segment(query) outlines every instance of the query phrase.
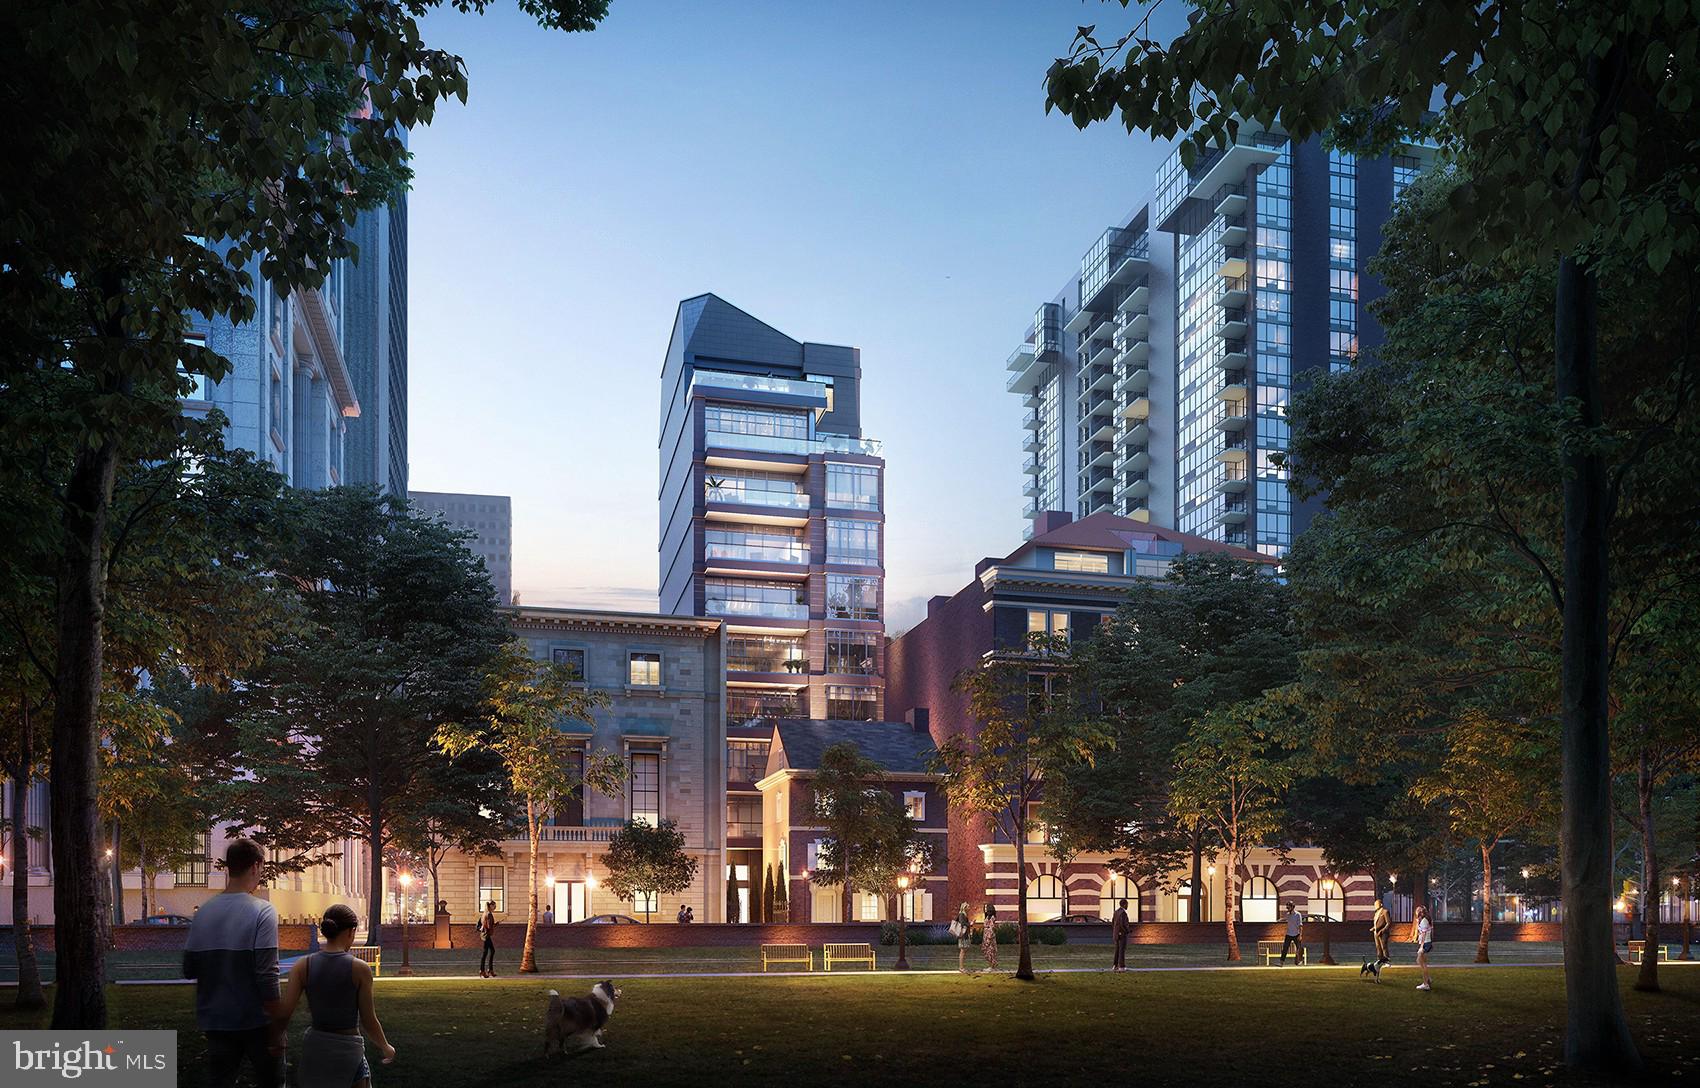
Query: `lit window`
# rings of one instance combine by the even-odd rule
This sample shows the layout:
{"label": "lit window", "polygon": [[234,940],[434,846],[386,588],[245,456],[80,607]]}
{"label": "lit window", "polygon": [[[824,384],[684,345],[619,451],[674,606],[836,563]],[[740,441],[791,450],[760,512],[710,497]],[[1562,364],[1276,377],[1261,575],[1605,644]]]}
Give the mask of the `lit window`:
{"label": "lit window", "polygon": [[1344,921],[1344,896],[1342,887],[1336,879],[1324,878],[1314,885],[1309,895],[1308,912],[1330,921]]}
{"label": "lit window", "polygon": [[1057,551],[1054,557],[1054,569],[1061,571],[1096,573],[1109,573],[1108,555],[1102,553]]}
{"label": "lit window", "polygon": [[918,821],[925,820],[925,793],[920,791],[907,791],[903,796],[906,813],[912,819]]}
{"label": "lit window", "polygon": [[210,845],[210,833],[202,832],[195,834],[191,851],[176,868],[174,874],[176,884],[180,886],[194,886],[203,887],[207,885],[208,880]]}
{"label": "lit window", "polygon": [[478,893],[477,904],[480,914],[493,900],[495,913],[505,913],[505,867],[501,865],[478,865]]}
{"label": "lit window", "polygon": [[656,827],[660,825],[660,778],[659,774],[660,754],[653,752],[634,752],[629,757],[630,778],[628,791],[631,806],[630,821]]}
{"label": "lit window", "polygon": [[1047,874],[1040,876],[1029,882],[1027,889],[1027,911],[1030,920],[1046,922],[1060,920],[1063,915],[1063,886],[1061,880],[1054,875]]}
{"label": "lit window", "polygon": [[636,891],[631,901],[634,913],[638,914],[651,915],[659,910],[656,893],[652,891]]}
{"label": "lit window", "polygon": [[1265,876],[1252,876],[1241,885],[1240,911],[1241,919],[1248,923],[1257,922],[1270,923],[1277,921],[1277,893],[1274,884]]}
{"label": "lit window", "polygon": [[1068,639],[1070,631],[1069,613],[1065,611],[1037,610],[1027,610],[1027,628],[1029,635],[1047,635]]}
{"label": "lit window", "polygon": [[635,652],[629,656],[629,682],[630,686],[659,687],[661,683],[661,658],[660,653]]}
{"label": "lit window", "polygon": [[880,509],[880,471],[876,466],[833,463],[827,463],[827,505],[833,507],[876,511]]}
{"label": "lit window", "polygon": [[1121,875],[1113,875],[1101,885],[1099,904],[1099,917],[1106,921],[1112,920],[1121,901],[1126,900],[1130,923],[1140,921],[1140,889],[1138,884]]}

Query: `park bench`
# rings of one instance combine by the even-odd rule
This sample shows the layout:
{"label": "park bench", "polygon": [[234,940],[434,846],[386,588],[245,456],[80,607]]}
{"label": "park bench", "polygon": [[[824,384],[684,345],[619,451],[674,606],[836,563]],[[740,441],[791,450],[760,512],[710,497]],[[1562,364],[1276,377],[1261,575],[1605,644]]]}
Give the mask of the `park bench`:
{"label": "park bench", "polygon": [[802,964],[811,972],[813,968],[813,954],[806,944],[763,944],[760,948],[763,972],[766,972],[770,963],[786,964]]}
{"label": "park bench", "polygon": [[374,977],[378,977],[381,973],[381,947],[368,945],[362,946],[352,946],[349,950],[352,955],[366,962],[371,965]]}
{"label": "park bench", "polygon": [[[1284,941],[1280,940],[1260,940],[1257,944],[1257,952],[1266,967],[1279,960]],[[1302,944],[1295,952],[1295,964],[1305,964],[1305,954]]]}
{"label": "park bench", "polygon": [[[1640,964],[1644,957],[1646,942],[1642,940],[1632,940],[1627,943],[1631,964]],[[1675,946],[1662,944],[1656,946],[1656,958],[1661,961],[1668,961],[1672,954],[1671,949]]]}
{"label": "park bench", "polygon": [[830,971],[834,963],[862,963],[870,970],[876,969],[875,956],[871,945],[864,943],[847,943],[843,944],[823,944],[823,965],[825,970]]}

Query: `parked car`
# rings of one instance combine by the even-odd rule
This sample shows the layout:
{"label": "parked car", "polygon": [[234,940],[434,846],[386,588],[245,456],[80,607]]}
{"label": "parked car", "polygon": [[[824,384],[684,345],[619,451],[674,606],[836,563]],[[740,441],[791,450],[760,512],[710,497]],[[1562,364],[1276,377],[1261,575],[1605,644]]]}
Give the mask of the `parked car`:
{"label": "parked car", "polygon": [[190,917],[177,914],[158,914],[142,919],[140,924],[151,925],[188,925],[193,921]]}
{"label": "parked car", "polygon": [[601,914],[585,918],[573,924],[644,924],[638,920],[630,916],[614,914]]}

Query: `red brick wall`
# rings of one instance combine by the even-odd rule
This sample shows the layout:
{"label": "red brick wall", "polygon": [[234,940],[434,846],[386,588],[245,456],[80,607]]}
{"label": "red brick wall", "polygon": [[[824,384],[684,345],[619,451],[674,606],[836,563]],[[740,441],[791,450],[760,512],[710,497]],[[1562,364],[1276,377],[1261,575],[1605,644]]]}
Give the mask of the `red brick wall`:
{"label": "red brick wall", "polygon": [[[684,925],[660,922],[648,925],[538,925],[536,945],[541,948],[750,947],[763,943],[797,943],[852,942],[879,943],[879,923],[738,925],[699,923]],[[525,924],[511,921],[498,928],[496,938],[497,949],[517,951],[524,946]],[[451,926],[455,949],[478,950],[482,945],[474,924],[455,923]],[[401,948],[400,928],[392,925],[383,928],[384,948]],[[418,942],[415,947],[430,947],[433,927],[421,926],[410,937]]]}
{"label": "red brick wall", "polygon": [[[186,943],[188,926],[127,925],[113,927],[113,944],[119,951],[158,950],[176,953],[181,951]],[[286,951],[305,951],[309,946],[309,935],[312,927],[305,924],[279,924],[279,948]],[[32,934],[36,949],[51,952],[55,947],[53,926],[33,926]],[[11,926],[0,927],[0,941],[9,947],[11,942]]]}
{"label": "red brick wall", "polygon": [[[952,690],[952,683],[961,672],[977,665],[993,644],[992,617],[983,607],[988,597],[977,578],[952,597],[930,608],[928,617],[887,647],[887,717],[903,721],[916,708],[927,708],[931,736],[937,744],[970,728],[966,696]],[[968,901],[976,915],[984,902],[985,868],[978,844],[992,841],[990,822],[983,817],[952,811],[950,815],[947,910],[952,914],[959,903]]]}

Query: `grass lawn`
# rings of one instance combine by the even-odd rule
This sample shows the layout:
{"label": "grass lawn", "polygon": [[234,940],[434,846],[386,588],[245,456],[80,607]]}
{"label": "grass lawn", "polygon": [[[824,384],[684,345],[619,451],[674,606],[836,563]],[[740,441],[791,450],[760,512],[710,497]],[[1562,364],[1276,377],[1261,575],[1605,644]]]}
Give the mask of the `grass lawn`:
{"label": "grass lawn", "polygon": [[[379,982],[377,1007],[400,1057],[376,1073],[379,1086],[557,1085],[567,1081],[614,1085],[788,1084],[865,1085],[875,1080],[930,1085],[1021,1083],[1249,1084],[1262,1088],[1373,1085],[1466,1086],[1568,1084],[1559,1070],[1563,974],[1550,967],[1439,970],[1433,993],[1416,992],[1412,969],[1393,969],[1380,987],[1359,980],[1355,970],[1057,973],[1029,985],[999,976],[918,975],[740,978],[627,978],[605,1051],[549,1062],[540,1056],[545,979],[387,979]],[[1634,1030],[1650,1064],[1648,1083],[1692,1083],[1700,1073],[1700,967],[1674,966],[1663,973],[1664,995],[1630,992],[1631,968],[1619,973]],[[110,991],[115,1026],[179,1029],[181,1060],[192,1071],[202,1056],[188,987],[121,986]],[[38,1026],[8,1011],[0,1013],[0,1028]],[[588,984],[556,982],[568,994]]]}

